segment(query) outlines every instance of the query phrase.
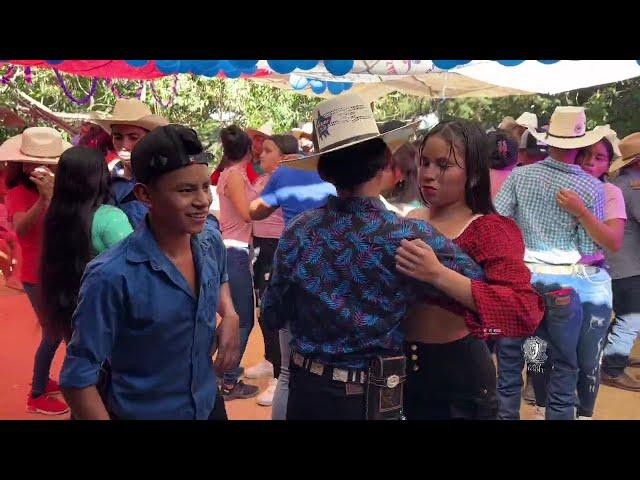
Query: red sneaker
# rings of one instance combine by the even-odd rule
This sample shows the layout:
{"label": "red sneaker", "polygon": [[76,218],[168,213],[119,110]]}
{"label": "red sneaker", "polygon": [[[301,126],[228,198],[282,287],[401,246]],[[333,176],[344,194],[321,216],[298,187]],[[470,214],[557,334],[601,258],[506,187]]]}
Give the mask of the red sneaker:
{"label": "red sneaker", "polygon": [[42,395],[34,399],[29,393],[27,403],[27,412],[32,413],[40,413],[46,415],[61,415],[66,413],[69,411],[69,407],[64,402],[52,397]]}
{"label": "red sneaker", "polygon": [[46,387],[44,393],[46,395],[57,394],[61,393],[61,390],[59,384],[55,380],[51,379],[49,379]]}

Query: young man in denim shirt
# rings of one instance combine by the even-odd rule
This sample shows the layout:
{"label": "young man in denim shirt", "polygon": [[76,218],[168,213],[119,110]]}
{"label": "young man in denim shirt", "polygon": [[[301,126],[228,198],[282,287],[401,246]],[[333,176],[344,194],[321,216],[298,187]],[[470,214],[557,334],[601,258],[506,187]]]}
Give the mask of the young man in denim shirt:
{"label": "young man in denim shirt", "polygon": [[[137,198],[149,209],[149,213],[133,234],[88,265],[81,286],[78,305],[73,317],[74,332],[68,348],[61,376],[61,387],[75,417],[81,419],[225,419],[224,402],[219,398],[214,369],[223,372],[237,362],[239,354],[238,318],[229,292],[225,250],[220,234],[215,228],[204,228],[211,200],[207,160],[194,130],[178,125],[169,125],[153,130],[137,144],[132,154],[132,168],[138,183],[135,188]],[[101,397],[96,387],[100,369],[106,360],[110,364],[111,376]],[[216,328],[216,309],[223,321]],[[218,355],[215,364],[211,357],[217,346]]]}

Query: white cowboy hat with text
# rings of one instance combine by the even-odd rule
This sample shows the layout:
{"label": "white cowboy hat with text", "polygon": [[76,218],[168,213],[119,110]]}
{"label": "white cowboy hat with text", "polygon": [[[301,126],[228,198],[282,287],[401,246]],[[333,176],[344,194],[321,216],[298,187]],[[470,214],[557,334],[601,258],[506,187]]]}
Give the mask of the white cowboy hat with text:
{"label": "white cowboy hat with text", "polygon": [[320,156],[324,154],[353,146],[357,144],[377,138],[382,138],[393,153],[405,144],[420,124],[420,120],[385,133],[380,132],[369,104],[358,95],[349,93],[338,96],[319,103],[313,113],[313,124],[316,135],[318,149],[314,154],[290,161],[283,161],[282,165],[294,168],[309,170],[315,170]]}

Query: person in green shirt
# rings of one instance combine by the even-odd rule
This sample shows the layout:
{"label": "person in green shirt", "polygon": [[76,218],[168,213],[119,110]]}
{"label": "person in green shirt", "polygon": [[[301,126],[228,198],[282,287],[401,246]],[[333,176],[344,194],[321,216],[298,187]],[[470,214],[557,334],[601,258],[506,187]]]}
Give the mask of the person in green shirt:
{"label": "person in green shirt", "polygon": [[60,158],[51,200],[44,222],[42,259],[40,267],[42,291],[42,306],[46,314],[41,317],[48,323],[47,327],[66,340],[70,339],[72,331],[71,317],[75,309],[82,275],[88,262],[132,233],[132,228],[125,213],[116,207],[107,204],[109,196],[109,172],[103,156],[97,149],[79,146],[66,150]]}

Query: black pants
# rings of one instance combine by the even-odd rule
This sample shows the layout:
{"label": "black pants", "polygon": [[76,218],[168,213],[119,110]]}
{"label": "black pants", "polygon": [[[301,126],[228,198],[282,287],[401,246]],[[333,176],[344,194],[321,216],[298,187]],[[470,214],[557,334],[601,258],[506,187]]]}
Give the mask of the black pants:
{"label": "black pants", "polygon": [[485,342],[469,335],[457,341],[444,344],[405,343],[405,351],[408,357],[407,366],[407,381],[405,393],[404,414],[408,420],[471,419],[497,419],[498,404],[496,394],[496,370]]}
{"label": "black pants", "polygon": [[225,402],[220,393],[217,393],[215,404],[213,409],[208,419],[210,421],[224,421],[228,420],[227,412],[226,411]]}
{"label": "black pants", "polygon": [[[253,242],[254,248],[259,248],[259,252],[255,263],[253,267],[254,271],[254,287],[256,291],[256,299],[259,302],[263,295],[268,284],[271,272],[274,255],[277,248],[278,239],[254,237]],[[274,365],[274,377],[277,379],[280,373],[281,361],[281,356],[279,338],[279,330],[270,328],[264,324],[260,316],[259,323],[263,335],[265,354],[265,359]]]}
{"label": "black pants", "polygon": [[290,367],[289,394],[286,420],[364,420],[366,411],[365,404],[365,393],[366,386],[359,384],[349,384],[333,380],[327,376],[320,376],[306,371],[291,362]]}

